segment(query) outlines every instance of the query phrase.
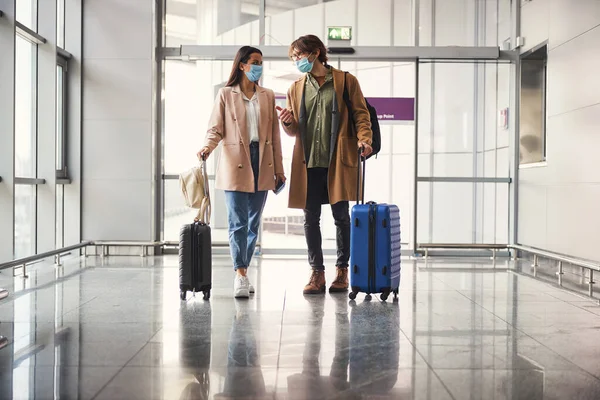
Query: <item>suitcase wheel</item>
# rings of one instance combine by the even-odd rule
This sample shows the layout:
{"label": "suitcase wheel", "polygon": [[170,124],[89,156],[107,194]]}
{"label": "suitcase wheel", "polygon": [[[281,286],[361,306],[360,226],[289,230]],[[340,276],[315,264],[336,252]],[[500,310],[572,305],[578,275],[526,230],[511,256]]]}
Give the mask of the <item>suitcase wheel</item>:
{"label": "suitcase wheel", "polygon": [[386,291],[382,293],[380,299],[384,302],[386,301],[389,295],[389,292]]}
{"label": "suitcase wheel", "polygon": [[186,300],[187,292],[185,291],[180,291],[180,299],[184,301]]}
{"label": "suitcase wheel", "polygon": [[203,292],[203,300],[205,300],[205,301],[210,299],[210,290],[207,290]]}
{"label": "suitcase wheel", "polygon": [[394,296],[394,300],[392,301],[396,302],[398,301],[398,297],[399,289],[395,289],[393,292]]}
{"label": "suitcase wheel", "polygon": [[372,297],[371,294],[367,294],[365,297],[365,301],[371,301]]}
{"label": "suitcase wheel", "polygon": [[357,294],[357,293],[353,291],[349,293],[349,298],[350,300],[354,300],[356,298]]}

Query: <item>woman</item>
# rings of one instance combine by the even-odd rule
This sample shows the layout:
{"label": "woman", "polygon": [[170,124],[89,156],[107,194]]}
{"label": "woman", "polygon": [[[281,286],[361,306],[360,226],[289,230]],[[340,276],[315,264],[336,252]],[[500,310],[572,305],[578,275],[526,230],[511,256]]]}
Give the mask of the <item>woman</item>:
{"label": "woman", "polygon": [[216,173],[216,188],[224,190],[228,215],[230,251],[236,273],[234,284],[234,298],[248,298],[254,291],[246,275],[254,252],[263,209],[266,201],[268,191],[275,189],[277,183],[285,181],[283,166],[278,117],[275,109],[275,97],[273,91],[261,87],[257,85],[262,73],[262,54],[259,49],[244,45],[238,52],[235,58],[230,76],[226,86],[219,91],[210,120],[204,146],[198,153],[198,157],[206,159],[219,144],[223,143],[221,155]]}
{"label": "woman", "polygon": [[[309,282],[304,288],[303,294],[324,294],[326,287],[320,225],[322,204],[330,204],[336,227],[337,258],[336,263],[336,277],[329,288],[329,292],[342,292],[348,289],[348,266],[350,255],[350,226],[349,201],[356,200],[358,159],[358,148],[362,149],[362,155],[366,157],[372,152],[372,132],[369,112],[358,81],[352,74],[333,68],[327,64],[327,51],[322,41],[314,35],[307,35],[299,38],[290,45],[289,55],[304,76],[290,86],[287,97],[287,109],[281,110],[280,117],[287,134],[296,138],[292,162],[289,207],[303,209],[305,218],[304,228],[308,251],[308,259],[312,272]],[[345,88],[349,97],[344,101]],[[352,109],[350,116],[347,101]]]}

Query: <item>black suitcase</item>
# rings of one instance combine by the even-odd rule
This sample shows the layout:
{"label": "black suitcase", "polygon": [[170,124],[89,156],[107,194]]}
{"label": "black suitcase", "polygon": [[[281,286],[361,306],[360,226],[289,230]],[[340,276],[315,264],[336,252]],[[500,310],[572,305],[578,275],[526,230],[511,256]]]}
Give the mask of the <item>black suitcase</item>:
{"label": "black suitcase", "polygon": [[181,300],[185,300],[187,295],[187,291],[198,292],[203,292],[203,299],[208,300],[210,296],[212,277],[211,230],[209,225],[202,222],[196,222],[182,226],[180,232],[179,257],[179,276],[180,296]]}

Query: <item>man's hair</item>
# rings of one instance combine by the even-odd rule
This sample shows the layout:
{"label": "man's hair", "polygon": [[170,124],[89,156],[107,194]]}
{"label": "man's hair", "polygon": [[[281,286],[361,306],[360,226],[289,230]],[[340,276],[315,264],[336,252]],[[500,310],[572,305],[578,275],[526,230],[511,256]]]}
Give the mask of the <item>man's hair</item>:
{"label": "man's hair", "polygon": [[290,59],[296,48],[299,52],[308,54],[315,53],[318,49],[320,52],[318,59],[321,63],[326,64],[328,60],[327,50],[324,44],[317,36],[313,35],[304,35],[292,42],[289,48],[288,53]]}

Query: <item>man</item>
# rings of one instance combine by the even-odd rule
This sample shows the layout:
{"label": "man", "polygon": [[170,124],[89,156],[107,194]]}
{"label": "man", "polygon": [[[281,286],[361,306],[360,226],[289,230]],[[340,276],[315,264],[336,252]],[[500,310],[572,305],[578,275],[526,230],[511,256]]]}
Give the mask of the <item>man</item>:
{"label": "man", "polygon": [[[350,256],[350,229],[349,200],[356,200],[357,186],[357,170],[359,166],[358,149],[362,148],[362,156],[368,156],[372,151],[372,134],[369,113],[357,79],[351,75],[327,65],[327,51],[322,41],[314,35],[307,35],[299,38],[290,45],[289,54],[299,70],[305,75],[291,86],[287,95],[287,109],[281,110],[280,117],[287,134],[296,138],[293,156],[289,200],[289,208],[303,208],[305,218],[304,227],[308,250],[308,258],[312,271],[309,282],[304,289],[305,294],[325,293],[325,283],[321,232],[320,227],[321,204],[330,204],[336,227],[337,259],[336,263],[337,275],[328,291],[340,292],[348,290],[348,264]],[[343,95],[346,84],[352,113],[351,117]]]}

